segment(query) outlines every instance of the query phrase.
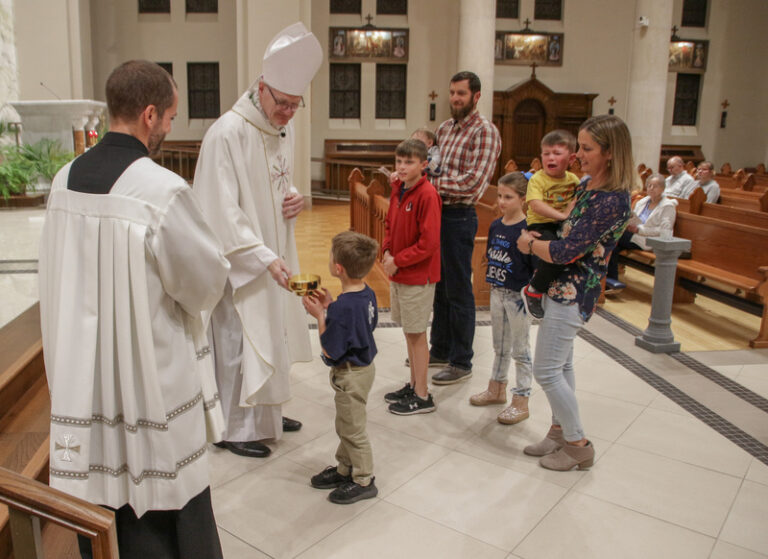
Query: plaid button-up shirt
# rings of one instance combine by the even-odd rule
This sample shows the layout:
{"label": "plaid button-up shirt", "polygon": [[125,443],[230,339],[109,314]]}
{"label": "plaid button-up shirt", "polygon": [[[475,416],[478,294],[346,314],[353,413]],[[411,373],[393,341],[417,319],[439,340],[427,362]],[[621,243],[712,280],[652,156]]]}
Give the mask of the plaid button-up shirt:
{"label": "plaid button-up shirt", "polygon": [[501,149],[500,135],[495,126],[475,110],[463,120],[458,122],[450,119],[442,123],[436,133],[436,140],[439,147],[442,160],[442,174],[434,179],[433,183],[443,199],[444,205],[458,204],[475,205],[484,192],[494,171]]}

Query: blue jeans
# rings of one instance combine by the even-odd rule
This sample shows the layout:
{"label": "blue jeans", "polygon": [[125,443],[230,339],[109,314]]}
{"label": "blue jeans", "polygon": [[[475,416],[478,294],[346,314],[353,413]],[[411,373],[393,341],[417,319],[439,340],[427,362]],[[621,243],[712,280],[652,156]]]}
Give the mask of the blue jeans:
{"label": "blue jeans", "polygon": [[516,385],[512,390],[513,394],[529,397],[531,391],[532,377],[532,369],[530,353],[529,330],[529,322],[524,312],[522,300],[518,291],[497,287],[491,287],[490,294],[490,309],[492,325],[492,337],[495,356],[492,371],[492,380],[499,382],[507,382],[509,366],[513,358],[515,362],[516,378]]}
{"label": "blue jeans", "polygon": [[565,441],[580,441],[585,437],[580,418],[575,393],[575,379],[573,365],[573,355],[574,339],[583,325],[577,304],[567,305],[554,301],[545,295],[543,302],[545,314],[539,326],[534,361],[534,377],[544,390],[553,412],[552,424],[562,426]]}
{"label": "blue jeans", "polygon": [[472,366],[473,351],[472,347],[475,327],[475,304],[471,276],[472,272],[471,265],[474,240],[478,225],[477,215],[473,206],[465,206],[449,205],[442,208],[441,235],[441,280],[437,283],[433,307],[433,319],[430,337],[430,354],[436,358],[448,360],[452,366],[469,371]]}

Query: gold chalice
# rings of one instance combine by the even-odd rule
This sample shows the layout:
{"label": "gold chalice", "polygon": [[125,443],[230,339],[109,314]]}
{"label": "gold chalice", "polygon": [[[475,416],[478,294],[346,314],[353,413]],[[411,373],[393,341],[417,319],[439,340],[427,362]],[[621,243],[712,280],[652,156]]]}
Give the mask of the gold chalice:
{"label": "gold chalice", "polygon": [[319,289],[321,283],[321,279],[319,275],[311,274],[299,274],[291,277],[288,281],[288,285],[290,290],[299,296],[303,296]]}

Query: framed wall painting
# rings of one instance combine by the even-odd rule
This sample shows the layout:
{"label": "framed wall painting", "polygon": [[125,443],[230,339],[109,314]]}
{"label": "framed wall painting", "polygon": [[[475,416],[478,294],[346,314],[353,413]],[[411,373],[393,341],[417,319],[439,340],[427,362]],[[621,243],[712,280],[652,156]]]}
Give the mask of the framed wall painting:
{"label": "framed wall painting", "polygon": [[343,28],[331,27],[330,31],[329,44],[329,61],[334,62],[361,62],[404,63],[408,61],[409,53],[409,33],[407,29],[387,29]]}
{"label": "framed wall painting", "polygon": [[707,40],[689,40],[682,39],[670,42],[669,55],[669,64],[668,68],[670,72],[701,73],[705,71],[707,62],[709,46]]}
{"label": "framed wall painting", "polygon": [[512,32],[496,32],[494,52],[496,64],[517,65],[529,65],[534,62],[540,66],[562,66],[563,54],[564,34],[558,33]]}

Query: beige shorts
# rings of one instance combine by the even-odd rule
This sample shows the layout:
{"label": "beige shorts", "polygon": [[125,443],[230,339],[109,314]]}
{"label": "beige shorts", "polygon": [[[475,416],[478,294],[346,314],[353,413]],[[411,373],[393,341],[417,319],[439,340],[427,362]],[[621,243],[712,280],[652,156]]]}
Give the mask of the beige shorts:
{"label": "beige shorts", "polygon": [[408,285],[390,281],[390,293],[391,315],[393,321],[401,325],[405,333],[417,333],[426,332],[432,310],[435,291],[435,284],[419,285]]}

